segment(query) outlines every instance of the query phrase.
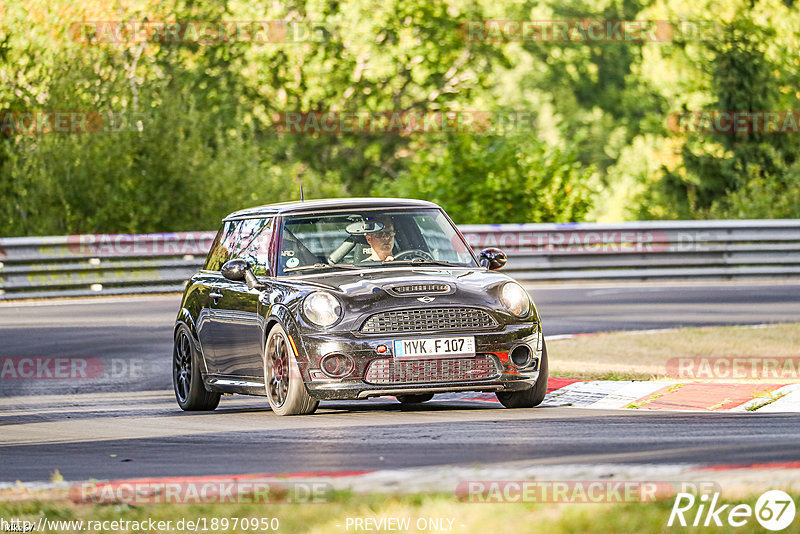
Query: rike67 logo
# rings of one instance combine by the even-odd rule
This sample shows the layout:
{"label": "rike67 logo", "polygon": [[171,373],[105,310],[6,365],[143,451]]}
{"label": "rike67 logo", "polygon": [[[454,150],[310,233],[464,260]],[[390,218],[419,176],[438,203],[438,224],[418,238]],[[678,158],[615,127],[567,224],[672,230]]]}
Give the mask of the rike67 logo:
{"label": "rike67 logo", "polygon": [[781,490],[770,490],[761,495],[758,499],[754,508],[747,504],[719,504],[720,493],[715,493],[711,496],[704,494],[698,497],[689,493],[677,493],[670,515],[666,526],[695,526],[740,527],[746,525],[754,518],[764,528],[771,531],[779,531],[788,527],[794,520],[796,511],[794,502],[791,496]]}

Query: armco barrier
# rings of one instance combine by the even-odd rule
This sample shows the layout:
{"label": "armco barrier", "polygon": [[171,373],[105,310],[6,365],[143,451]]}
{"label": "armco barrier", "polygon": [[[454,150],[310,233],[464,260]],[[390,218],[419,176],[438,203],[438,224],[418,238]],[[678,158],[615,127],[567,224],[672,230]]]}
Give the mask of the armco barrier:
{"label": "armco barrier", "polygon": [[[606,224],[586,223],[465,225],[460,228],[476,251],[491,246],[503,249],[510,257],[504,271],[522,281],[604,280],[719,279],[773,277],[800,277],[800,220],[727,220],[723,221],[658,221]],[[152,234],[112,234],[0,239],[0,299],[57,297],[182,291],[187,279],[200,267],[214,237],[213,231]]]}
{"label": "armco barrier", "polygon": [[188,278],[201,266],[215,236],[215,232],[183,232],[151,234],[88,234],[68,236],[17,238],[0,239],[0,299],[61,297],[72,296],[125,294],[182,291]]}
{"label": "armco barrier", "polygon": [[656,221],[607,224],[585,223],[550,224],[515,224],[463,226],[462,230],[475,251],[493,245],[504,250],[510,257],[505,271],[517,279],[529,281],[585,280],[632,280],[763,277],[800,277],[800,220],[787,220]]}

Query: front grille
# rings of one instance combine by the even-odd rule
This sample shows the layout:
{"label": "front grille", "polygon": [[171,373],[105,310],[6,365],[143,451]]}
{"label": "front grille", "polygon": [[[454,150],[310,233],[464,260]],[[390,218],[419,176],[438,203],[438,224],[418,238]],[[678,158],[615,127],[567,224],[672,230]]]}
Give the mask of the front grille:
{"label": "front grille", "polygon": [[448,382],[476,381],[497,378],[500,373],[494,359],[487,355],[478,355],[470,358],[450,358],[418,360],[377,359],[372,361],[367,370],[364,381],[373,384],[410,384]]}
{"label": "front grille", "polygon": [[388,334],[408,332],[435,331],[482,330],[495,328],[498,324],[487,312],[478,309],[458,307],[460,308],[426,308],[383,312],[370,316],[361,328],[361,332],[367,334]]}

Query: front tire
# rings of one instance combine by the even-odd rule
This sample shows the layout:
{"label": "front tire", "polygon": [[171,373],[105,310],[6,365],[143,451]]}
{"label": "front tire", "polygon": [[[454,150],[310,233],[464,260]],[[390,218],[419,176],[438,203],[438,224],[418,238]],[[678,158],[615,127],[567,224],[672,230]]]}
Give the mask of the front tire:
{"label": "front tire", "polygon": [[220,393],[207,391],[202,381],[200,358],[192,340],[191,332],[183,325],[177,329],[174,341],[173,356],[173,386],[178,404],[185,411],[212,411],[218,406],[220,399]]}
{"label": "front tire", "polygon": [[542,403],[547,392],[547,386],[549,375],[549,369],[546,345],[543,339],[543,345],[539,376],[533,387],[522,391],[502,392],[495,393],[501,404],[507,408],[531,408],[537,406]]}
{"label": "front tire", "polygon": [[319,401],[310,396],[301,377],[294,352],[291,348],[286,332],[280,324],[276,324],[270,331],[265,345],[264,364],[264,376],[266,393],[273,412],[280,416],[312,414],[316,409]]}

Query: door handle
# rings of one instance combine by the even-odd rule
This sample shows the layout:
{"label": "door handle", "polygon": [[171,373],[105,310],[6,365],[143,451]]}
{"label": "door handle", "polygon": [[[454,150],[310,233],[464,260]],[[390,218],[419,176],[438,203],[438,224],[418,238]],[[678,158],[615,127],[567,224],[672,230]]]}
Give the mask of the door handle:
{"label": "door handle", "polygon": [[219,299],[223,297],[222,293],[214,291],[214,292],[209,293],[209,296],[213,301],[215,305]]}

